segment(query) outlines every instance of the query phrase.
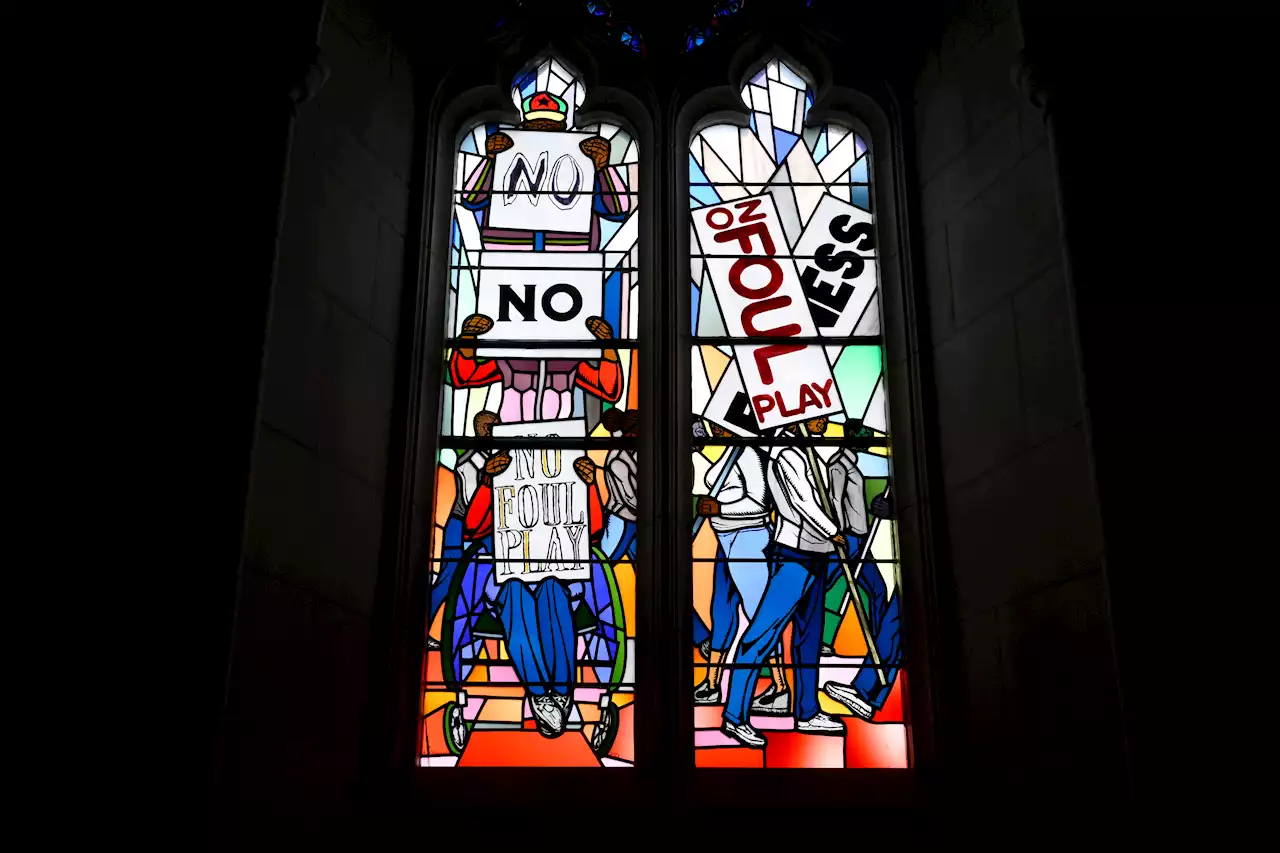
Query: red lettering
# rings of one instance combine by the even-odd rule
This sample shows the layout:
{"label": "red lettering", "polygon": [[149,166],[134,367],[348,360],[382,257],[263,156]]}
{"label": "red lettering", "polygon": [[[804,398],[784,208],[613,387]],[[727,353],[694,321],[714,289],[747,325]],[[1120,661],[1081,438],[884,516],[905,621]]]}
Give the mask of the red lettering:
{"label": "red lettering", "polygon": [[[720,230],[729,226],[733,221],[733,215],[728,209],[722,207],[713,209],[707,213],[706,220],[707,224],[713,229]],[[718,224],[714,221],[713,216],[718,213],[724,215],[725,219],[722,223]]]}
{"label": "red lettering", "polygon": [[754,356],[759,374],[765,384],[774,384],[773,372],[769,362],[773,358],[792,352],[804,350],[804,346],[797,344],[786,345],[782,344],[774,344],[761,347],[754,352]]}
{"label": "red lettering", "polygon": [[[744,298],[753,299],[769,297],[776,291],[783,281],[783,270],[776,260],[766,257],[748,257],[737,259],[729,270],[729,279],[732,289]],[[767,284],[759,288],[750,288],[745,286],[741,279],[744,272],[752,266],[763,266],[769,271],[770,279]]]}
{"label": "red lettering", "polygon": [[767,228],[762,222],[752,225],[742,226],[716,234],[714,238],[716,242],[725,243],[735,239],[739,241],[742,253],[746,254],[751,252],[750,236],[760,236],[763,254],[772,255],[776,254],[775,245]]}
{"label": "red lettering", "polygon": [[738,210],[744,210],[740,218],[740,222],[748,222],[767,218],[763,212],[752,215],[756,208],[760,205],[762,200],[757,198],[740,202],[734,205]]}
{"label": "red lettering", "polygon": [[813,388],[821,394],[823,399],[823,405],[829,407],[831,404],[830,390],[833,383],[833,379],[828,379],[824,384],[820,386],[815,383],[813,384]]}
{"label": "red lettering", "polygon": [[756,414],[757,422],[763,424],[764,420],[764,415],[775,408],[774,398],[769,395],[755,395],[752,399]]}
{"label": "red lettering", "polygon": [[802,412],[809,407],[818,407],[821,405],[810,383],[805,383],[801,385],[800,400],[800,409]]}
{"label": "red lettering", "polygon": [[[749,304],[743,311],[741,316],[744,327],[748,335],[757,336],[793,336],[801,332],[801,328],[798,324],[792,323],[770,329],[761,330],[755,326],[755,317],[760,314],[771,310],[784,308],[792,303],[792,298],[788,296],[778,296]],[[742,293],[735,285],[735,290]]]}
{"label": "red lettering", "polygon": [[775,394],[781,413],[787,417],[803,414],[805,408],[803,404],[793,410],[787,409],[782,397],[782,392],[776,390]]}

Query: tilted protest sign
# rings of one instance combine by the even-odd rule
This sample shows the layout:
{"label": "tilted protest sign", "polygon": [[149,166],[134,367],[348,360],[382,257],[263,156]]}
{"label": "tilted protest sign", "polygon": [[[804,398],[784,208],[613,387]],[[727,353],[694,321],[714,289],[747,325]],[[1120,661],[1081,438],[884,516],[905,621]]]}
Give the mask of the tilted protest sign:
{"label": "tilted protest sign", "polygon": [[[506,470],[493,478],[493,539],[496,562],[495,577],[500,584],[511,580],[534,583],[547,576],[573,581],[590,577],[590,548],[588,486],[576,474],[573,463],[583,452],[569,449],[546,450],[517,448],[510,451],[513,460]],[[585,420],[576,419],[493,425],[493,438],[517,436],[553,436],[582,439],[586,435]]]}
{"label": "tilted protest sign", "polygon": [[858,321],[875,295],[877,281],[872,214],[825,193],[796,245],[794,252],[803,290],[818,331],[823,335],[850,336]]}
{"label": "tilted protest sign", "polygon": [[[817,329],[809,310],[794,261],[790,255],[772,195],[766,194],[692,211],[696,233],[729,334],[750,337],[792,337],[817,335]],[[762,430],[843,411],[834,378],[822,347],[782,343],[762,345],[735,345],[736,359],[757,423]]]}
{"label": "tilted protest sign", "polygon": [[585,319],[602,314],[604,299],[603,255],[599,253],[508,252],[486,251],[481,254],[477,290],[477,311],[494,320],[493,328],[478,341],[477,354],[487,358],[517,357],[530,358],[599,358],[602,350],[597,346],[572,346],[534,351],[526,348],[484,346],[484,339],[513,342],[535,340],[596,343],[596,339],[586,327]]}
{"label": "tilted protest sign", "polygon": [[731,360],[703,411],[703,416],[708,420],[726,429],[735,435],[743,437],[754,437],[760,434],[735,358]]}
{"label": "tilted protest sign", "polygon": [[537,131],[503,130],[515,144],[496,155],[488,224],[494,228],[571,233],[588,233],[590,229],[595,173],[592,159],[580,150],[579,144],[591,134],[562,131]]}

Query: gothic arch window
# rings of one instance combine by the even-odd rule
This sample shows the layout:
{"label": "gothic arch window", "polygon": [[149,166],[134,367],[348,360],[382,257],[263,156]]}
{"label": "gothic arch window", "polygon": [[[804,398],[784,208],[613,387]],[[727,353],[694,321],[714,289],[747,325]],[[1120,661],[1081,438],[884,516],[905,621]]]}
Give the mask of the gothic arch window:
{"label": "gothic arch window", "polygon": [[807,123],[813,88],[801,69],[772,56],[741,87],[749,125],[721,122],[703,125],[689,142],[690,294],[692,453],[695,511],[692,574],[696,688],[693,695],[696,767],[907,767],[898,560],[888,454],[888,426],[870,150],[862,134],[840,123]]}
{"label": "gothic arch window", "polygon": [[637,536],[637,407],[641,396],[637,342],[640,318],[639,159],[636,139],[618,124],[578,119],[586,91],[580,75],[548,55],[515,77],[510,93],[519,120],[476,122],[465,131],[455,152],[448,246],[448,288],[444,308],[446,379],[440,390],[439,438],[429,562],[431,573],[421,704],[420,763],[424,766],[627,766],[632,764]]}
{"label": "gothic arch window", "polygon": [[[556,777],[584,799],[604,798],[651,783],[655,797],[705,797],[695,780],[713,778],[721,801],[756,795],[764,768],[872,769],[876,793],[909,791],[916,775],[879,772],[913,767],[930,754],[922,544],[927,540],[922,441],[913,423],[908,231],[899,197],[905,179],[892,93],[796,31],[772,44],[740,3],[715,5],[729,25],[691,48],[682,31],[642,18],[646,49],[639,51],[604,3],[584,8],[599,41],[511,29],[474,57],[458,55],[433,102],[434,157],[424,238],[420,421],[416,425],[416,504],[430,515],[425,558],[413,620],[414,700],[397,706],[396,736],[412,731],[422,790],[438,801],[465,802],[493,779],[520,777],[540,803],[554,801],[538,774],[547,767],[584,769]],[[843,774],[804,800],[837,802],[867,774]],[[596,770],[629,766],[654,770],[650,776]]]}

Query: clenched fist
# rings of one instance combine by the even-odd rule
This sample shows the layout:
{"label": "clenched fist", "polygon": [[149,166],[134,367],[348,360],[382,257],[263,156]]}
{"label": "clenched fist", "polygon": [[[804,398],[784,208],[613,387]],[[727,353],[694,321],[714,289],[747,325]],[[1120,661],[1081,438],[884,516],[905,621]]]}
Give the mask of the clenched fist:
{"label": "clenched fist", "polygon": [[495,476],[504,472],[511,465],[512,457],[508,451],[500,451],[492,456],[485,464],[485,472],[491,476]]}
{"label": "clenched fist", "polygon": [[[460,339],[472,339],[479,335],[487,333],[493,326],[493,320],[485,315],[479,314],[472,314],[464,320]],[[459,347],[459,353],[466,358],[474,358],[474,349],[469,347]]]}
{"label": "clenched fist", "polygon": [[590,486],[595,480],[596,465],[589,457],[584,456],[577,459],[574,463],[574,467],[575,471],[582,481]]}
{"label": "clenched fist", "polygon": [[[597,339],[604,340],[612,338],[614,333],[610,324],[602,318],[597,316],[593,316],[586,319],[585,324],[588,329]],[[605,349],[602,354],[603,360],[615,362],[618,361],[618,355],[616,351],[612,349]]]}
{"label": "clenched fist", "polygon": [[514,144],[513,140],[506,133],[498,132],[489,136],[486,140],[486,154],[491,157],[496,156],[496,154],[511,148]]}
{"label": "clenched fist", "polygon": [[603,170],[608,164],[611,147],[609,142],[599,136],[595,136],[582,141],[579,146],[581,151],[591,158],[597,171]]}
{"label": "clenched fist", "polygon": [[720,504],[716,499],[708,496],[704,496],[699,498],[697,505],[697,514],[700,516],[714,516],[720,514]]}

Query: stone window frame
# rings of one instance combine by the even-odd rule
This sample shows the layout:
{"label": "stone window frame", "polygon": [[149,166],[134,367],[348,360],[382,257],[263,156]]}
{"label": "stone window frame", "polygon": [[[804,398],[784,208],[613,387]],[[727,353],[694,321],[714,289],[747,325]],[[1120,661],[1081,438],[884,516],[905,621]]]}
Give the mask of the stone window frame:
{"label": "stone window frame", "polygon": [[[660,802],[715,806],[767,799],[776,804],[895,806],[921,802],[923,777],[937,760],[940,637],[944,592],[937,583],[934,519],[941,515],[936,496],[936,440],[927,408],[930,365],[920,357],[916,270],[921,269],[910,115],[887,80],[846,57],[829,56],[803,34],[747,32],[733,44],[697,51],[662,97],[636,57],[615,57],[571,36],[546,37],[540,50],[516,53],[495,39],[448,69],[436,91],[419,97],[418,143],[423,179],[414,184],[419,263],[404,304],[412,309],[412,338],[402,344],[399,409],[392,436],[392,469],[403,472],[387,508],[375,641],[377,666],[365,771],[373,790],[397,796],[407,789],[413,802],[427,808],[472,805],[496,784],[522,791],[529,805],[551,805],[567,797],[576,803]],[[440,395],[423,392],[443,383],[443,316],[448,277],[448,246],[454,158],[463,135],[479,121],[518,121],[510,96],[510,80],[548,52],[582,74],[587,93],[578,122],[606,121],[622,126],[639,144],[640,371],[647,379],[638,443],[642,522],[638,536],[636,670],[636,768],[423,768],[418,766],[421,656],[427,609],[424,527],[414,516],[432,505]],[[656,377],[689,375],[688,287],[688,242],[688,142],[700,128],[722,121],[746,126],[749,115],[739,93],[752,73],[774,56],[809,74],[816,94],[808,122],[845,124],[864,136],[873,159],[872,190],[880,258],[880,291],[902,581],[903,586],[909,770],[694,768],[691,634],[692,562],[685,519],[691,486],[688,383],[653,381]]]}

